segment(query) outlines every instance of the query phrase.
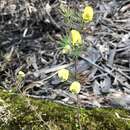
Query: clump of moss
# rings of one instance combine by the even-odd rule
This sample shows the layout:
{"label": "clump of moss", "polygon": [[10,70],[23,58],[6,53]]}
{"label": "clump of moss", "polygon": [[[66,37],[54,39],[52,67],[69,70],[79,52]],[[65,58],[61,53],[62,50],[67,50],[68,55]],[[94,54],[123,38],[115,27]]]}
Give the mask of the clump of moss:
{"label": "clump of moss", "polygon": [[[25,128],[23,129],[43,130],[51,130],[49,129],[58,130],[67,130],[65,129],[72,130],[77,130],[77,116],[76,118],[77,111],[76,109],[65,106],[51,102],[52,101],[47,101],[29,98],[26,97],[21,95],[13,94],[7,92],[3,92],[2,89],[0,92],[0,96],[2,100],[4,100],[7,105],[8,103],[8,105],[7,109],[11,112],[11,116],[12,115],[10,120],[8,120],[8,123],[3,124],[3,122],[0,122],[1,126],[0,125],[0,129],[5,130],[18,129]],[[81,111],[81,124],[84,130],[129,130],[130,128],[130,121],[122,119],[123,118],[117,118],[116,114],[114,113],[119,113],[120,116],[127,117],[130,115],[130,112],[126,110],[118,109],[95,109],[87,110],[82,108]]]}

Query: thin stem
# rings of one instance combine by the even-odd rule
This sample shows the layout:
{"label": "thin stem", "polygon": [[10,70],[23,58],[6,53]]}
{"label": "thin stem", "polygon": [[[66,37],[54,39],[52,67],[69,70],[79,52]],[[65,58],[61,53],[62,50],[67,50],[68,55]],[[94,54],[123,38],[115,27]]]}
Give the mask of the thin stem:
{"label": "thin stem", "polygon": [[77,56],[75,56],[75,60],[74,58],[75,62],[74,64],[75,66],[75,80],[77,80]]}
{"label": "thin stem", "polygon": [[[80,104],[79,95],[77,93],[77,115],[78,121],[79,129],[82,130],[82,128],[80,120]],[[75,80],[77,80],[77,56],[76,55],[74,60],[75,62]]]}
{"label": "thin stem", "polygon": [[82,128],[80,120],[80,101],[78,93],[77,96],[77,111],[78,115],[77,113],[78,119],[79,129],[82,130]]}

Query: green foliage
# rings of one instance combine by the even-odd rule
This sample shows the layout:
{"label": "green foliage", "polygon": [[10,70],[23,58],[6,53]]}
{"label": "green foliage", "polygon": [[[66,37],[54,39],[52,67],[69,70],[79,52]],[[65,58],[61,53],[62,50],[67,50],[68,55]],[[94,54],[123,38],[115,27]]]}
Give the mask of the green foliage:
{"label": "green foliage", "polygon": [[62,37],[60,42],[59,43],[60,48],[63,49],[64,49],[66,45],[69,45],[71,48],[71,52],[66,55],[70,56],[75,59],[75,57],[79,57],[80,54],[83,48],[83,47],[82,43],[81,45],[73,46],[71,42],[71,39],[69,35],[64,36]]}
{"label": "green foliage", "polygon": [[72,25],[76,23],[82,23],[82,19],[81,14],[80,12],[73,8],[70,8],[69,6],[61,4],[60,7],[59,12],[60,10],[60,12],[64,18],[64,22],[68,24]]}
{"label": "green foliage", "polygon": [[62,37],[60,42],[59,43],[60,47],[63,48],[67,45],[69,45],[71,41],[69,36],[67,35]]}

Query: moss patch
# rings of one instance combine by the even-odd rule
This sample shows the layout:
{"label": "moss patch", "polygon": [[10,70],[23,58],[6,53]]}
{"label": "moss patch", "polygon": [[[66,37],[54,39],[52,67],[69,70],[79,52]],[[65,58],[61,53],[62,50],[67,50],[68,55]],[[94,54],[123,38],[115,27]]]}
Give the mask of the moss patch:
{"label": "moss patch", "polygon": [[[77,111],[76,109],[65,106],[48,101],[39,100],[25,97],[25,96],[13,94],[0,90],[0,97],[5,103],[7,107],[5,109],[9,112],[11,116],[7,118],[7,122],[2,122],[4,121],[0,119],[0,129],[3,130],[11,130],[24,128],[26,130],[52,130],[50,129],[57,130],[77,130]],[[127,119],[130,114],[130,112],[126,110],[120,109],[90,109],[92,110],[81,109],[81,124],[83,128],[83,130],[129,130],[130,128],[130,121],[128,120]],[[117,118],[116,114],[114,113],[118,113],[122,118]],[[1,102],[0,104],[1,107],[5,107]]]}

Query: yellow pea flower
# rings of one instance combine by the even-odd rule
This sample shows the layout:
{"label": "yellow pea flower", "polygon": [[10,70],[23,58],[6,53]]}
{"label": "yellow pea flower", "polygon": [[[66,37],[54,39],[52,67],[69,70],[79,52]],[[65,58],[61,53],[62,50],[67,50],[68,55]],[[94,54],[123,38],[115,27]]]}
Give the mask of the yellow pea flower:
{"label": "yellow pea flower", "polygon": [[81,86],[79,82],[78,81],[74,81],[70,86],[69,90],[73,93],[76,94],[78,94],[80,91],[81,87],[79,86]]}
{"label": "yellow pea flower", "polygon": [[93,17],[94,12],[93,14],[93,8],[90,6],[86,6],[82,14],[82,17],[85,22],[89,22],[92,21]]}
{"label": "yellow pea flower", "polygon": [[82,44],[81,34],[76,30],[71,30],[71,35],[72,45],[74,46],[78,44]]}
{"label": "yellow pea flower", "polygon": [[62,69],[58,71],[58,76],[61,80],[66,81],[68,79],[69,75],[69,70],[65,69]]}
{"label": "yellow pea flower", "polygon": [[19,71],[18,74],[19,77],[24,78],[25,77],[25,73],[23,71]]}
{"label": "yellow pea flower", "polygon": [[67,45],[63,48],[62,53],[65,54],[72,52],[71,51],[71,46],[69,45]]}

